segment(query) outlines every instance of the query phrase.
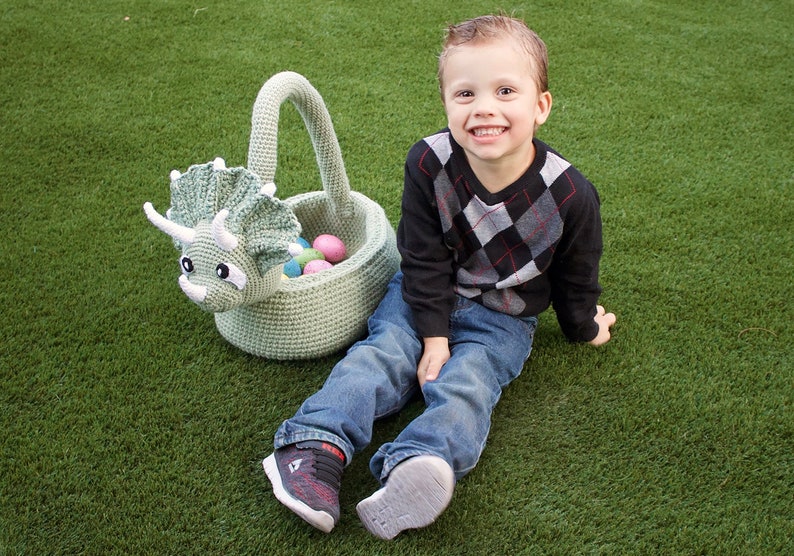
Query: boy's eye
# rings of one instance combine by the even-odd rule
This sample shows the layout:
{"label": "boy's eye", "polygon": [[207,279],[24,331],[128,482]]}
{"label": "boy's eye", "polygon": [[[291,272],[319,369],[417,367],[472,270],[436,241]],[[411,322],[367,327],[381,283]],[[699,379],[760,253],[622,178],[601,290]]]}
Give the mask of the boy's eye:
{"label": "boy's eye", "polygon": [[503,96],[508,95],[514,92],[512,88],[508,87],[503,87],[498,90],[498,95]]}
{"label": "boy's eye", "polygon": [[465,90],[457,93],[457,96],[466,98],[474,96],[472,91]]}

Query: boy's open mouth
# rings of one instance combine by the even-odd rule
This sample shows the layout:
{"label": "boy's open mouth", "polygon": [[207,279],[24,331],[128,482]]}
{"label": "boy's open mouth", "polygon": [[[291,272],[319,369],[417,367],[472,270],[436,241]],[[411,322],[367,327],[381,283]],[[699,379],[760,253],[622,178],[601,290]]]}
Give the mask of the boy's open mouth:
{"label": "boy's open mouth", "polygon": [[483,127],[471,129],[471,133],[476,137],[482,137],[497,136],[502,134],[506,129],[506,127]]}

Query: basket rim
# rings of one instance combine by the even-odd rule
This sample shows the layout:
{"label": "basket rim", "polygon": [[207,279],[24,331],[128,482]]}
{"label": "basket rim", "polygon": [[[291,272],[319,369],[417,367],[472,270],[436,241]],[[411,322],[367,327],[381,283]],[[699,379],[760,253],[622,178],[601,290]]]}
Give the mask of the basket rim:
{"label": "basket rim", "polygon": [[[280,289],[290,293],[314,288],[349,276],[358,271],[378,255],[383,245],[387,243],[394,230],[380,205],[357,191],[350,191],[352,204],[356,208],[363,208],[364,214],[359,216],[365,220],[365,243],[352,255],[331,268],[315,274],[297,276],[281,282]],[[298,203],[313,200],[317,197],[326,196],[325,191],[315,191],[297,195],[286,200],[294,211],[294,205]]]}

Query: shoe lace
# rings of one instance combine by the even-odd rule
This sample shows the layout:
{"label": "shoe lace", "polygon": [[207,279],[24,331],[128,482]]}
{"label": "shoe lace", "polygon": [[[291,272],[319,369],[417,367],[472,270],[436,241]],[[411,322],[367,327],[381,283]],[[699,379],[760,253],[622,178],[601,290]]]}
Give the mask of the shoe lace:
{"label": "shoe lace", "polygon": [[317,479],[329,485],[337,491],[340,489],[343,464],[337,457],[320,448],[311,448],[314,455],[312,465]]}

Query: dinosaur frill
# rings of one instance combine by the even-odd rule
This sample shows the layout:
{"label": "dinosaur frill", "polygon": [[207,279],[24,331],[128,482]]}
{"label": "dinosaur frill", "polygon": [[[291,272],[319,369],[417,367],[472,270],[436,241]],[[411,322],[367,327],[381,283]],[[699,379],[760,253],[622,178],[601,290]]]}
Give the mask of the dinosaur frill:
{"label": "dinosaur frill", "polygon": [[301,249],[296,242],[301,230],[300,224],[291,209],[283,202],[273,197],[276,185],[264,182],[254,173],[244,168],[227,168],[222,158],[212,162],[191,166],[183,175],[176,170],[171,173],[171,207],[164,217],[155,211],[150,202],[144,206],[149,221],[173,238],[176,247],[182,251],[180,285],[187,296],[205,309],[215,312],[229,310],[241,304],[264,299],[277,288],[281,265]]}

